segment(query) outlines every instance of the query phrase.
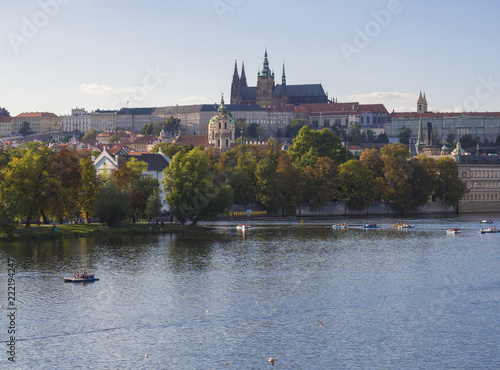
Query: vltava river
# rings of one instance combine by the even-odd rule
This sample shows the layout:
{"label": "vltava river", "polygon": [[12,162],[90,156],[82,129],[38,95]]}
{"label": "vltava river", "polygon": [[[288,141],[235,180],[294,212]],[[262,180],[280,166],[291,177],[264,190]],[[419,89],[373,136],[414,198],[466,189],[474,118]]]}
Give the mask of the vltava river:
{"label": "vltava river", "polygon": [[[0,283],[2,288],[0,330],[1,351],[0,368],[31,369],[270,369],[269,357],[277,358],[273,369],[500,369],[500,279],[499,266],[500,234],[479,234],[481,216],[461,216],[456,218],[416,219],[406,220],[415,225],[415,229],[401,230],[392,227],[394,219],[342,219],[352,226],[377,221],[383,228],[367,230],[354,226],[346,230],[334,230],[332,224],[339,221],[271,222],[250,222],[252,228],[244,233],[235,229],[236,222],[214,224],[215,230],[210,232],[101,239],[60,240],[41,243],[0,244]],[[100,281],[84,285],[63,283],[62,277],[84,269],[96,274]],[[8,261],[15,262],[15,315],[9,317],[8,282]],[[15,318],[15,364],[9,361],[9,328]],[[460,235],[447,235],[446,229],[453,226],[463,229]],[[487,215],[496,219],[500,228],[500,215]]]}

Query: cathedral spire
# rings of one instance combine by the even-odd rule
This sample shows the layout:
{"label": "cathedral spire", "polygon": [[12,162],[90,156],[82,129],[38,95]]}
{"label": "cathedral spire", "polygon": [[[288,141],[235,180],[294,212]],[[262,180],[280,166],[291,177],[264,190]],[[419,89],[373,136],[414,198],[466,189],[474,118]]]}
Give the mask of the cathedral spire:
{"label": "cathedral spire", "polygon": [[244,62],[242,62],[242,69],[240,81],[241,87],[247,87],[246,74],[245,76]]}
{"label": "cathedral spire", "polygon": [[263,66],[262,73],[261,71],[260,76],[266,77],[271,76],[271,72],[269,68],[268,56],[267,52],[267,48],[266,47],[265,52]]}
{"label": "cathedral spire", "polygon": [[286,81],[285,68],[285,64],[283,63],[282,79],[282,85],[285,86],[286,86]]}

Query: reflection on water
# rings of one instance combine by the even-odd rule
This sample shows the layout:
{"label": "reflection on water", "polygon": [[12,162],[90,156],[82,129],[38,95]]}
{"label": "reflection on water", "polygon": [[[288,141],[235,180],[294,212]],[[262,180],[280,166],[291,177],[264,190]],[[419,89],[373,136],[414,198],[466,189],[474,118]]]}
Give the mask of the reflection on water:
{"label": "reflection on water", "polygon": [[[6,286],[8,257],[16,259],[17,319],[17,368],[40,369],[87,367],[92,368],[209,369],[223,368],[256,369],[268,367],[267,357],[277,357],[276,368],[297,369],[369,368],[495,368],[500,366],[498,321],[500,286],[498,271],[500,235],[480,235],[479,218],[469,217],[411,220],[416,229],[400,230],[392,227],[393,219],[378,219],[381,229],[365,230],[360,226],[373,220],[349,219],[350,229],[334,229],[325,221],[251,223],[251,230],[237,231],[234,223],[216,223],[214,231],[197,233],[50,241],[39,243],[0,244],[0,284]],[[63,283],[61,278],[78,270],[86,270],[96,274],[101,280],[87,285]],[[452,226],[462,228],[462,235],[447,235],[445,231]],[[5,329],[0,335],[0,342],[7,339]],[[5,314],[0,324],[6,328]]]}

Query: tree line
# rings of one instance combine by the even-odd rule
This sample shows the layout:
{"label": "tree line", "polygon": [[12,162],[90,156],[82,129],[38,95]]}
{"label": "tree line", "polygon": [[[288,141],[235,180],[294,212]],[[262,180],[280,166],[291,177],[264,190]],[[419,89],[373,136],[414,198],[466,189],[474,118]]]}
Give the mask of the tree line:
{"label": "tree line", "polygon": [[72,149],[63,149],[55,151],[43,144],[31,142],[19,148],[0,152],[0,230],[11,235],[15,226],[20,220],[24,220],[26,228],[38,220],[46,224],[55,219],[61,223],[67,219],[83,218],[88,223],[93,216],[110,225],[116,225],[128,217],[134,220],[138,218],[153,217],[161,213],[160,185],[157,179],[148,176],[144,177],[143,173],[147,168],[147,164],[133,158],[126,162],[122,161],[116,171],[98,175],[91,154],[83,155]]}
{"label": "tree line", "polygon": [[173,214],[183,222],[190,220],[194,222],[224,212],[233,204],[260,204],[270,213],[295,215],[296,208],[302,203],[307,203],[314,208],[329,202],[344,202],[353,207],[362,208],[376,201],[388,202],[398,211],[414,209],[427,203],[430,196],[436,196],[456,206],[465,192],[465,184],[459,179],[457,162],[447,156],[437,160],[424,156],[412,157],[405,144],[387,144],[379,150],[373,149],[366,150],[356,159],[342,143],[340,137],[327,128],[319,132],[303,125],[288,151],[282,150],[277,140],[270,139],[265,147],[250,145],[238,145],[230,151],[222,154],[212,148],[199,147],[188,151],[173,147],[173,144],[161,144],[163,153],[170,152],[172,160],[164,175],[164,185],[167,191],[167,199]]}

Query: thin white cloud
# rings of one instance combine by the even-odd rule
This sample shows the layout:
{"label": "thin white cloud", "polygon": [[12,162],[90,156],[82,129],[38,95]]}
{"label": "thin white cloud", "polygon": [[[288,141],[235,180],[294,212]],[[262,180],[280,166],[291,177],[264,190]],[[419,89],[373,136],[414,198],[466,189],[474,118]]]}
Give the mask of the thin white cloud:
{"label": "thin white cloud", "polygon": [[410,93],[388,92],[373,92],[364,94],[348,95],[339,97],[339,102],[355,101],[361,104],[384,104],[388,111],[404,112],[415,111],[418,98],[417,94]]}
{"label": "thin white cloud", "polygon": [[79,90],[85,94],[96,95],[109,95],[125,93],[131,93],[135,91],[135,88],[130,87],[119,89],[104,85],[92,84],[83,83],[79,86]]}
{"label": "thin white cloud", "polygon": [[190,103],[203,102],[207,100],[207,98],[202,96],[188,96],[190,97],[180,98],[176,99],[177,102],[182,103]]}

